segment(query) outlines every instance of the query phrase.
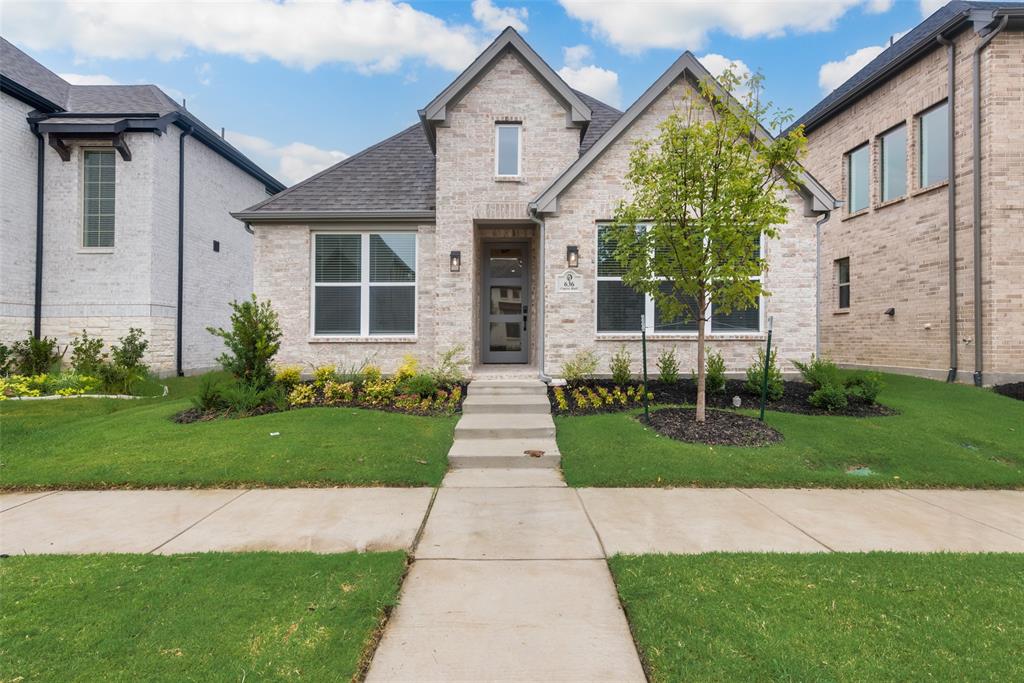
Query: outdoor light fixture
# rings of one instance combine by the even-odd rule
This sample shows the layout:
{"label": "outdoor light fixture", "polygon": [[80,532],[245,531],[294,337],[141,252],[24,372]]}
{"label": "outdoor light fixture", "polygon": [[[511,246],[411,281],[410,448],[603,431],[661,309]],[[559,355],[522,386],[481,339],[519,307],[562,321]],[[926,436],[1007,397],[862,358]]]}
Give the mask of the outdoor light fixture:
{"label": "outdoor light fixture", "polygon": [[567,266],[570,268],[577,268],[579,264],[579,248],[575,245],[571,245],[567,247]]}
{"label": "outdoor light fixture", "polygon": [[450,272],[459,272],[461,267],[461,251],[450,251]]}

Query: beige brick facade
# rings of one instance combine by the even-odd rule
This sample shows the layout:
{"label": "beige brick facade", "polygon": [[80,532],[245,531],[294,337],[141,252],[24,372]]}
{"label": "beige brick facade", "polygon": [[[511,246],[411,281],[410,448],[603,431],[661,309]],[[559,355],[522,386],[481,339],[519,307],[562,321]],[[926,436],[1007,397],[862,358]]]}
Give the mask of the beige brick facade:
{"label": "beige brick facade", "polygon": [[[808,133],[809,147],[805,166],[839,198],[847,200],[846,153],[868,142],[871,146],[870,207],[853,215],[838,210],[823,230],[821,269],[822,298],[820,327],[823,350],[840,363],[944,377],[950,365],[948,201],[949,183],[920,187],[918,114],[947,99],[947,50],[937,44],[926,55]],[[997,36],[982,54],[982,304],[984,372],[986,384],[1024,377],[1024,88],[1024,32],[1007,31]],[[959,380],[970,381],[975,368],[973,240],[972,54],[979,38],[967,28],[956,35],[955,106],[957,337]],[[902,122],[907,125],[908,196],[881,203],[878,137]],[[850,259],[851,306],[839,310],[835,260]]]}

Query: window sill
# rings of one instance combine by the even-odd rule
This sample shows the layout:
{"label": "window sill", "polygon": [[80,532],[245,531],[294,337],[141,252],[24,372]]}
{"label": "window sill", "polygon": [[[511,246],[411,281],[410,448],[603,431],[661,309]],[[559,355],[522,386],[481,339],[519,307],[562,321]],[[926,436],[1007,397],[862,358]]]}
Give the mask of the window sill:
{"label": "window sill", "polygon": [[355,343],[359,344],[372,343],[416,343],[419,339],[414,335],[395,335],[391,336],[309,336],[306,343]]}
{"label": "window sill", "polygon": [[849,307],[844,309],[836,309],[832,311],[833,315],[850,315],[850,311]]}
{"label": "window sill", "polygon": [[[767,335],[762,332],[738,333],[716,333],[710,332],[705,335],[705,340],[726,341],[761,341],[767,339]],[[695,343],[698,335],[694,333],[684,333],[672,334],[654,333],[646,335],[647,341],[691,341]],[[641,333],[597,333],[595,340],[601,342],[641,341]]]}
{"label": "window sill", "polygon": [[912,196],[916,197],[917,196],[924,195],[948,186],[948,180],[944,180],[921,188],[918,188],[912,192]]}
{"label": "window sill", "polygon": [[874,208],[876,211],[884,208],[904,202],[909,197],[905,194],[898,197],[884,201],[880,203],[876,204]]}
{"label": "window sill", "polygon": [[866,207],[855,212],[847,214],[841,218],[841,221],[845,221],[857,218],[867,214],[871,211],[870,207]]}
{"label": "window sill", "polygon": [[77,249],[77,253],[82,254],[113,254],[115,250],[113,247],[80,247]]}
{"label": "window sill", "polygon": [[495,176],[494,179],[495,182],[504,183],[526,183],[525,177],[517,175],[518,176]]}

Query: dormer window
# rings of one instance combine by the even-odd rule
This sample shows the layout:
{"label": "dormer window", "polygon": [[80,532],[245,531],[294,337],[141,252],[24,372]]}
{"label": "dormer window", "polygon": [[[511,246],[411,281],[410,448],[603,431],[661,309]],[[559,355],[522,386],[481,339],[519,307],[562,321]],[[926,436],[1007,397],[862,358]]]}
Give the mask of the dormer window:
{"label": "dormer window", "polygon": [[496,155],[495,159],[496,177],[516,177],[520,176],[521,154],[521,123],[498,123],[496,127]]}

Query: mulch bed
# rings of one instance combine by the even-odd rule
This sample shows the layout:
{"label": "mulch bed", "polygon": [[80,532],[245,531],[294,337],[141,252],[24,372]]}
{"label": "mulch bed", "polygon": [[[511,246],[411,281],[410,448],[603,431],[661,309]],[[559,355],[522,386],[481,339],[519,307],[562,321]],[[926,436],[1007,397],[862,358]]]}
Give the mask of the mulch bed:
{"label": "mulch bed", "polygon": [[[695,410],[687,408],[665,408],[652,412],[650,426],[658,433],[673,439],[689,443],[698,443],[715,446],[733,446],[748,447],[765,446],[783,441],[782,434],[758,420],[733,412],[714,410],[707,410],[704,423],[696,423],[695,418]],[[643,422],[643,416],[638,414],[637,419]]]}
{"label": "mulch bed", "polygon": [[1018,382],[993,386],[995,392],[1007,397],[1019,400],[1024,401],[1024,382]]}
{"label": "mulch bed", "polygon": [[[822,415],[864,417],[873,417],[897,415],[898,411],[880,404],[870,404],[850,396],[847,409],[831,412],[816,408],[808,402],[813,390],[808,383],[797,381],[784,381],[784,394],[779,400],[766,402],[766,409],[774,411],[810,415]],[[688,378],[670,385],[656,380],[648,381],[648,391],[654,395],[652,403],[693,405],[696,401],[696,383]],[[742,408],[759,409],[761,396],[748,393],[743,380],[728,379],[724,392],[706,395],[706,407],[712,408],[734,409],[733,397],[740,396]],[[569,411],[559,411],[552,389],[548,390],[553,414],[591,414],[603,412],[617,412],[636,407],[636,404],[627,406],[611,405],[599,410],[591,409],[580,411],[572,404]],[[582,386],[612,388],[616,386],[610,379],[598,379],[585,382]]]}

